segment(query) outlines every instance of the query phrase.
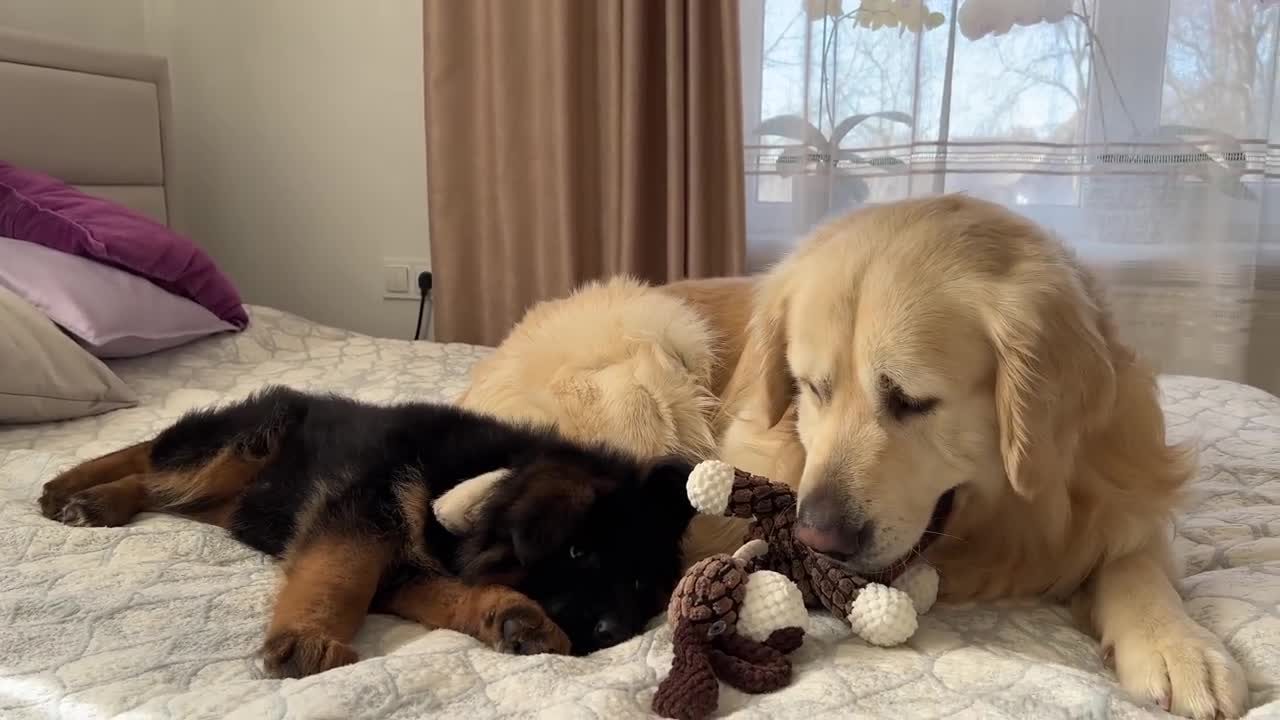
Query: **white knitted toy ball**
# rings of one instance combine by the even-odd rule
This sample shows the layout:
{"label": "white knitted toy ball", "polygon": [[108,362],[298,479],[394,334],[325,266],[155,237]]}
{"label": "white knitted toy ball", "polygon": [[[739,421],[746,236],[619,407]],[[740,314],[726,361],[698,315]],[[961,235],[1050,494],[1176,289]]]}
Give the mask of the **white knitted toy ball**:
{"label": "white knitted toy ball", "polygon": [[935,603],[938,595],[939,585],[939,577],[936,569],[922,562],[918,562],[910,566],[891,583],[892,587],[902,590],[911,598],[915,610],[918,615],[926,614]]}
{"label": "white knitted toy ball", "polygon": [[698,464],[689,475],[687,486],[687,492],[691,505],[702,514],[721,515],[726,510],[732,490],[736,472],[732,465],[718,460],[706,460]]}
{"label": "white knitted toy ball", "polygon": [[737,627],[738,633],[758,642],[764,642],[775,630],[791,627],[799,627],[807,631],[809,615],[804,603],[803,596],[797,585],[787,577],[774,571],[761,570],[749,574],[743,601],[740,606]]}
{"label": "white knitted toy ball", "polygon": [[870,644],[886,647],[902,644],[912,636],[918,627],[917,615],[910,597],[903,591],[877,583],[871,583],[861,589],[858,596],[851,605],[848,620],[855,634]]}

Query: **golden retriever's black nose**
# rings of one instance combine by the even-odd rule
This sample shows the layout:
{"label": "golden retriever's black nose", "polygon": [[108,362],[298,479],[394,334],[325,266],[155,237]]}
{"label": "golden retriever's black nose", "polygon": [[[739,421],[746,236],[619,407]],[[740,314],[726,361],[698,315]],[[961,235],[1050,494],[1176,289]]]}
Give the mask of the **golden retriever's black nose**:
{"label": "golden retriever's black nose", "polygon": [[864,548],[870,535],[871,527],[845,506],[831,489],[821,488],[808,494],[799,504],[795,534],[796,539],[813,550],[844,559],[851,558]]}

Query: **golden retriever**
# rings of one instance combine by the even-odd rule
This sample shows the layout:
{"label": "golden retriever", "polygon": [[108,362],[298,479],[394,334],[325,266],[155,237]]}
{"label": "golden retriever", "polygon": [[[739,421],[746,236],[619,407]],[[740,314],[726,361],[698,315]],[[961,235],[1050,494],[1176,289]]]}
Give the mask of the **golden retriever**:
{"label": "golden retriever", "polygon": [[[637,293],[642,307],[664,294],[701,319],[714,352],[709,371],[700,359],[636,381],[651,394],[713,393],[721,402],[709,423],[725,460],[798,487],[800,539],[859,572],[879,570],[921,553],[941,571],[943,598],[957,600],[1039,595],[1071,602],[1083,624],[1099,637],[1124,687],[1140,698],[1192,717],[1239,716],[1248,695],[1243,671],[1218,638],[1189,618],[1173,585],[1169,541],[1171,516],[1195,464],[1188,448],[1168,445],[1153,374],[1118,338],[1094,281],[1062,245],[1031,223],[996,205],[961,196],[945,196],[868,208],[822,227],[780,264],[755,281],[691,281]],[[683,432],[668,417],[610,397],[613,384],[593,384],[591,428],[572,410],[547,414],[610,441],[619,424],[669,436]],[[505,375],[504,406],[512,409],[560,384],[573,386],[579,369],[554,379],[549,367],[515,381],[516,363],[531,350],[527,343],[518,355],[500,353],[477,372],[466,402],[480,407],[494,376]],[[702,528],[710,540],[690,542],[685,548],[724,549],[742,538],[724,527]],[[574,361],[578,349],[569,337],[548,333],[530,341]],[[643,356],[646,337],[612,325],[624,310],[611,308],[608,333],[634,341],[626,352]],[[690,448],[704,444],[700,428]]]}

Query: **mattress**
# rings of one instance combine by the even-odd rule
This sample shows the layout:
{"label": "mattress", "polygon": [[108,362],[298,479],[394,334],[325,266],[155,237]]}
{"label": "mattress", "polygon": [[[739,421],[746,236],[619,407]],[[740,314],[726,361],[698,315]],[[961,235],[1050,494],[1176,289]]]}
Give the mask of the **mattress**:
{"label": "mattress", "polygon": [[[238,398],[267,383],[339,391],[378,403],[409,398],[450,400],[463,390],[469,368],[488,351],[472,346],[377,339],[321,326],[269,308],[253,307],[250,329],[152,356],[111,363],[113,369],[142,397],[139,407],[66,423],[0,429],[0,718],[346,718],[489,717],[621,718],[645,715],[657,684],[671,663],[670,633],[663,627],[588,658],[498,655],[467,636],[372,615],[355,642],[363,661],[300,681],[263,679],[254,662],[280,573],[272,561],[230,540],[221,530],[170,517],[146,514],[124,529],[68,528],[39,516],[35,503],[41,484],[67,465],[145,438],[192,407]],[[1053,718],[1155,717],[1163,714],[1131,702],[1103,667],[1096,645],[1073,627],[1065,608],[1030,602],[934,608],[909,646],[878,650],[851,638],[841,621],[818,613],[803,648],[794,654],[795,682],[780,692],[754,697],[723,688],[719,714],[732,717]],[[1198,439],[1205,451],[1190,510],[1177,524],[1177,545],[1186,558],[1185,598],[1190,613],[1224,639],[1248,671],[1254,717],[1280,717],[1280,401],[1265,392],[1228,382],[1184,377],[1161,379],[1173,435]]]}

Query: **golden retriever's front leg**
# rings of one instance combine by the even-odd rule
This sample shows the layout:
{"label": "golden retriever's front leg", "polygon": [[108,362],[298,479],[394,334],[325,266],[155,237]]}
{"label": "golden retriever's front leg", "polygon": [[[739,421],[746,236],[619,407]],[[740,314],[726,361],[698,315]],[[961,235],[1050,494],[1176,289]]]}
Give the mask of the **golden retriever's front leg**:
{"label": "golden retriever's front leg", "polygon": [[1124,689],[1177,714],[1192,718],[1240,717],[1249,694],[1243,670],[1217,637],[1188,617],[1169,574],[1162,549],[1156,548],[1128,555],[1101,566],[1085,590],[1090,607],[1090,618],[1107,654],[1114,653],[1115,670]]}

